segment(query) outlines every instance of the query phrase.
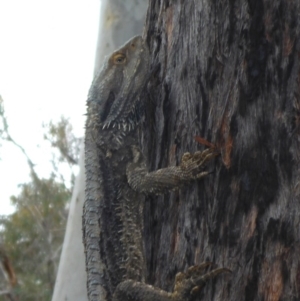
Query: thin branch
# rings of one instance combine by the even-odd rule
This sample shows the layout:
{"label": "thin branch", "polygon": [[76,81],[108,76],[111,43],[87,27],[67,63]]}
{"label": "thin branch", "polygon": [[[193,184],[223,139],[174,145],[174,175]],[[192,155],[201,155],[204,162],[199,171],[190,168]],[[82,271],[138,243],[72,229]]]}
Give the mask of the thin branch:
{"label": "thin branch", "polygon": [[16,146],[24,155],[28,163],[32,175],[35,181],[40,181],[34,168],[34,163],[33,163],[23,147],[14,140],[9,131],[9,128],[6,116],[5,117],[5,112],[3,104],[4,102],[2,97],[0,94],[0,116],[2,120],[3,128],[3,132],[1,133],[5,133],[5,137],[1,137],[5,140],[10,142]]}

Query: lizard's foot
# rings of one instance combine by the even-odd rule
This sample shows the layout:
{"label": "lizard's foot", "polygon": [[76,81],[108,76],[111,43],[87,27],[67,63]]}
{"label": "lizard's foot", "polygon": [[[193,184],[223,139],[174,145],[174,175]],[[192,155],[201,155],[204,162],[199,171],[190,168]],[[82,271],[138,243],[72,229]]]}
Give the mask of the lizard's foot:
{"label": "lizard's foot", "polygon": [[228,269],[224,268],[215,269],[203,275],[203,270],[213,263],[205,262],[197,266],[193,266],[188,269],[185,273],[177,273],[175,280],[175,285],[173,293],[168,292],[144,283],[131,280],[126,280],[120,283],[117,287],[114,293],[112,300],[115,301],[185,301],[192,299],[191,298],[201,287],[203,287],[208,280],[215,277],[220,274],[226,272],[232,272]]}
{"label": "lizard's foot", "polygon": [[215,269],[203,275],[203,270],[207,267],[213,263],[209,262],[205,262],[197,266],[193,266],[189,268],[186,272],[182,273],[178,273],[175,278],[174,292],[172,293],[174,300],[187,300],[200,290],[206,283],[209,279],[213,278],[222,273],[227,272],[232,272],[226,268],[221,268]]}
{"label": "lizard's foot", "polygon": [[212,159],[220,154],[216,149],[217,148],[210,148],[203,151],[198,151],[193,154],[187,152],[183,154],[180,165],[183,171],[189,173],[192,179],[199,179],[209,174],[209,172],[207,171],[203,171],[204,166]]}

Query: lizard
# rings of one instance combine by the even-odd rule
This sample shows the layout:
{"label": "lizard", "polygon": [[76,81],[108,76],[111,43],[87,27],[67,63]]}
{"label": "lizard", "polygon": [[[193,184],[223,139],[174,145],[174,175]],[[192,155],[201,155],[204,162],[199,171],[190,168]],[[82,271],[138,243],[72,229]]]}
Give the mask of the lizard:
{"label": "lizard", "polygon": [[179,273],[175,279],[175,286],[173,292],[167,292],[146,284],[145,279],[146,268],[144,255],[142,234],[143,224],[143,196],[149,193],[163,193],[168,190],[175,189],[189,182],[204,177],[209,173],[203,169],[207,162],[217,155],[215,149],[211,148],[202,152],[198,151],[193,154],[185,153],[182,158],[179,166],[172,166],[149,172],[139,145],[139,129],[142,113],[143,102],[141,94],[149,78],[149,66],[150,56],[149,49],[141,36],[135,36],[120,48],[107,57],[102,68],[93,81],[88,96],[85,141],[85,162],[86,178],[85,201],[83,211],[83,239],[85,247],[87,278],[88,301],[119,301],[123,300],[144,301],[148,300],[167,301],[188,300],[192,293],[208,279],[228,270],[224,268],[215,269],[203,275],[203,270],[207,267],[208,263],[192,267],[185,273]]}

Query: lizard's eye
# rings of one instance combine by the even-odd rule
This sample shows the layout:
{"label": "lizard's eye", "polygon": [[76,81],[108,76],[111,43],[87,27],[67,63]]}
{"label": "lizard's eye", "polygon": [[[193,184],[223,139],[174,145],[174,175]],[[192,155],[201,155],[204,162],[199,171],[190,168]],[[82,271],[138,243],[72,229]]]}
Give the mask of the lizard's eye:
{"label": "lizard's eye", "polygon": [[136,44],[135,46],[135,43],[132,43],[131,46],[133,48],[135,48]]}
{"label": "lizard's eye", "polygon": [[126,57],[122,54],[118,54],[116,55],[115,55],[114,59],[114,63],[117,64],[124,64],[126,61]]}

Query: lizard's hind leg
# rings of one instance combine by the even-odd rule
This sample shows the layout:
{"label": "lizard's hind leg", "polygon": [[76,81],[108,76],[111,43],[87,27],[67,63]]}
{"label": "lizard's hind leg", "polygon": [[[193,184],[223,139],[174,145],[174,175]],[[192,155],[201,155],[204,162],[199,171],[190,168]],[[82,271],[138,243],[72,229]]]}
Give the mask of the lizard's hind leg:
{"label": "lizard's hind leg", "polygon": [[189,268],[186,272],[177,274],[175,280],[174,292],[170,293],[150,285],[132,280],[126,280],[119,284],[114,294],[113,301],[154,301],[187,301],[191,299],[200,288],[204,286],[209,279],[213,278],[222,273],[227,272],[231,272],[230,270],[225,268],[221,268],[215,269],[203,275],[203,270],[207,267],[213,263],[205,262],[197,266],[193,266]]}

